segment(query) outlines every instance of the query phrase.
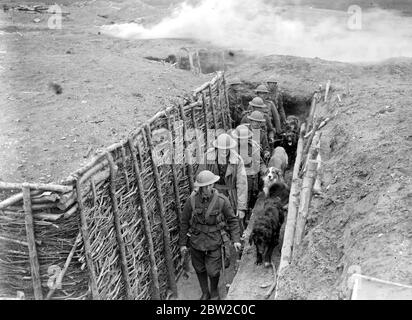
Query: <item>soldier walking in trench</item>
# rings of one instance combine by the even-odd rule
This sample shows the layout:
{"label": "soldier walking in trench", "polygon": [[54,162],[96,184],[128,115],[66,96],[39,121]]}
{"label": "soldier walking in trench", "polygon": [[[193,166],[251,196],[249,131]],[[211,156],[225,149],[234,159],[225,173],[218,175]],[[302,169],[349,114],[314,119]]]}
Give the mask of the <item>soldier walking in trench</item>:
{"label": "soldier walking in trench", "polygon": [[269,90],[268,99],[272,101],[275,105],[278,111],[283,129],[286,125],[286,116],[283,105],[283,95],[281,91],[279,90],[278,85],[277,78],[274,76],[272,76],[268,78],[266,82],[268,90]]}
{"label": "soldier walking in trench", "polygon": [[261,115],[261,119],[256,119],[259,121],[250,121],[259,124],[251,126],[244,124],[239,126],[234,130],[232,131],[232,135],[237,141],[238,146],[237,151],[244,161],[248,182],[248,210],[245,219],[245,226],[249,220],[253,209],[256,202],[259,191],[260,172],[264,170],[265,166],[265,158],[270,158],[270,153],[265,130],[263,130],[260,121],[258,120],[265,121],[261,112],[255,111]]}
{"label": "soldier walking in trench", "polygon": [[260,97],[264,102],[267,106],[267,109],[268,115],[271,120],[272,124],[276,131],[276,135],[280,135],[283,131],[282,126],[282,121],[279,113],[275,105],[272,101],[269,100],[269,92],[268,88],[264,85],[259,85],[256,89],[255,91],[258,97]]}
{"label": "soldier walking in trench", "polygon": [[[238,219],[235,215],[229,199],[212,187],[221,178],[206,169],[198,174],[195,184],[195,187],[199,189],[194,191],[186,202],[182,214],[179,243],[182,255],[188,250],[187,243],[189,243],[193,266],[196,272],[202,292],[200,300],[220,300],[218,286],[224,253],[224,247],[229,243],[229,238],[225,228],[229,230],[231,238],[237,251],[241,250],[240,235]],[[210,281],[210,290],[209,292],[208,277]],[[190,236],[188,241],[188,231]]]}
{"label": "soldier walking in trench", "polygon": [[228,96],[229,104],[230,116],[232,120],[233,127],[235,127],[240,124],[241,118],[244,111],[244,109],[241,98],[240,93],[240,87],[242,83],[239,78],[233,78],[233,79],[229,81]]}

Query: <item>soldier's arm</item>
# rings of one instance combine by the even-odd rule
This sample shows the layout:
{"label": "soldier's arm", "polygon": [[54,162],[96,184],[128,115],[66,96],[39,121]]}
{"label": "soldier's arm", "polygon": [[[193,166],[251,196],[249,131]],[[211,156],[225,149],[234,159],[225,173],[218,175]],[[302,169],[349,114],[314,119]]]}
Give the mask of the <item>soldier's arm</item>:
{"label": "soldier's arm", "polygon": [[179,245],[180,246],[186,246],[187,244],[187,235],[190,225],[189,227],[189,222],[192,214],[192,210],[191,205],[190,198],[188,198],[185,203],[181,218],[180,224]]}
{"label": "soldier's arm", "polygon": [[233,209],[228,198],[224,196],[222,196],[222,198],[224,202],[223,209],[222,209],[227,225],[228,225],[231,236],[233,242],[240,242],[240,228],[238,218],[236,217]]}
{"label": "soldier's arm", "polygon": [[247,210],[247,206],[248,184],[246,171],[243,160],[239,157],[239,162],[237,166],[237,177],[236,181],[237,195],[238,200],[237,202],[238,208],[236,209],[241,210]]}

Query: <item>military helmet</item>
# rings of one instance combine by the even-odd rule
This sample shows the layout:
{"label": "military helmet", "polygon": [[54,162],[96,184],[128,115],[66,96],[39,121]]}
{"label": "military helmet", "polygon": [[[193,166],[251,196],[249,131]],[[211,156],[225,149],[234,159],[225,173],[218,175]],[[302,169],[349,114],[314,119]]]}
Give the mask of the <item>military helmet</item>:
{"label": "military helmet", "polygon": [[248,119],[253,121],[260,122],[266,122],[266,120],[262,112],[258,111],[254,111],[249,115],[247,117]]}
{"label": "military helmet", "polygon": [[218,136],[218,137],[212,144],[215,148],[222,149],[230,149],[234,148],[237,144],[234,140],[229,134],[224,133]]}
{"label": "military helmet", "polygon": [[246,125],[242,124],[243,125],[239,125],[236,129],[232,131],[232,136],[237,139],[248,139],[252,137],[253,135],[253,134]]}
{"label": "military helmet", "polygon": [[255,90],[256,93],[260,93],[258,92],[265,93],[269,93],[269,91],[266,85],[261,84],[261,85],[258,86]]}
{"label": "military helmet", "polygon": [[258,97],[256,97],[251,101],[250,100],[249,105],[255,107],[261,108],[265,108],[266,106],[262,98]]}
{"label": "military helmet", "polygon": [[274,75],[270,76],[266,81],[266,83],[277,83],[278,81],[277,77]]}
{"label": "military helmet", "polygon": [[220,177],[207,170],[203,170],[197,175],[196,180],[194,183],[194,186],[197,187],[202,187],[207,186],[213,184],[219,180],[221,178]]}
{"label": "military helmet", "polygon": [[233,85],[237,85],[242,84],[241,80],[237,77],[235,77],[233,78],[228,81],[228,85],[230,86]]}

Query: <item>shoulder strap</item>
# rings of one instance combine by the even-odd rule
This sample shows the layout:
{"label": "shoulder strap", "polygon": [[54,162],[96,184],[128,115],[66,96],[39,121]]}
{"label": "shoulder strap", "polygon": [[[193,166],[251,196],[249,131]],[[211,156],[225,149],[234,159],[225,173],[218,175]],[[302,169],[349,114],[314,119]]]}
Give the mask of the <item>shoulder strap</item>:
{"label": "shoulder strap", "polygon": [[207,221],[209,217],[211,212],[213,209],[215,205],[217,200],[218,200],[218,193],[219,192],[215,191],[212,199],[210,203],[206,212],[205,219]]}

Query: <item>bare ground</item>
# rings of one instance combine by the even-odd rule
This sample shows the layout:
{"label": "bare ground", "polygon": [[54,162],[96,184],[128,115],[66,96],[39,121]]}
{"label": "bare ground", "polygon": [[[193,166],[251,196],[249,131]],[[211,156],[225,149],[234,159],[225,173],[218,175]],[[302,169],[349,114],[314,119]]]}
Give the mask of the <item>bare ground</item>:
{"label": "bare ground", "polygon": [[[326,114],[338,114],[323,130],[322,143],[324,197],[314,199],[303,244],[298,250],[298,257],[288,270],[286,283],[281,292],[282,299],[338,299],[347,297],[347,268],[353,264],[361,265],[363,274],[406,284],[412,285],[412,218],[411,159],[412,137],[412,59],[394,59],[377,64],[356,65],[284,56],[255,57],[228,72],[249,81],[261,81],[273,73],[278,73],[282,89],[289,94],[308,100],[318,84],[331,80],[335,96],[338,92],[342,98],[342,104],[321,111]],[[193,45],[206,46],[186,40],[168,40],[132,41],[109,38],[98,34],[98,25],[107,23],[107,19],[96,17],[98,13],[113,15],[113,19],[128,20],[146,13],[153,16],[157,8],[140,6],[136,12],[131,12],[126,8],[114,9],[108,5],[115,3],[101,1],[90,4],[82,2],[62,7],[72,13],[63,23],[63,30],[48,30],[44,20],[38,24],[33,22],[34,15],[21,13],[13,15],[0,12],[0,40],[0,179],[4,181],[59,181],[87,161],[97,149],[118,141],[178,95],[182,95],[210,78],[204,75],[196,77],[185,71],[142,59],[148,55],[165,56],[183,46]],[[52,81],[62,85],[63,93],[57,96],[47,85]],[[188,290],[188,294],[194,296],[197,292]]]}

